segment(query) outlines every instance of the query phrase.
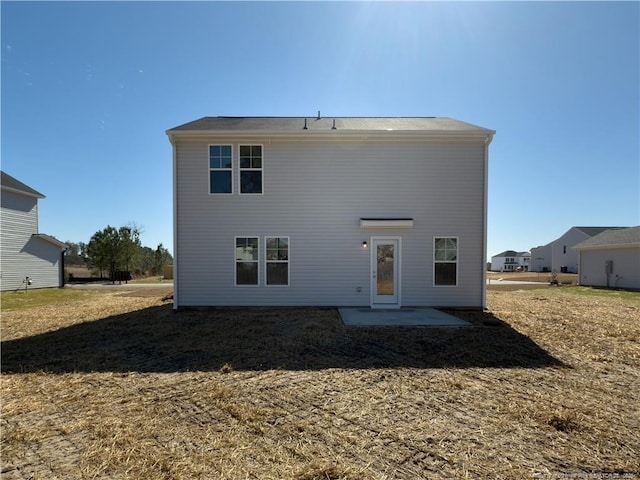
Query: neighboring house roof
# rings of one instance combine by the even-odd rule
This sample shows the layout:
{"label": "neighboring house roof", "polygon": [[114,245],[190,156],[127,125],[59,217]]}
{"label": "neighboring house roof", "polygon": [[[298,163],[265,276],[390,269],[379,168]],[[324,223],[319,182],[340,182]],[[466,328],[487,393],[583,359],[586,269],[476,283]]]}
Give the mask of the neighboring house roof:
{"label": "neighboring house roof", "polygon": [[4,172],[0,170],[0,182],[2,190],[4,190],[29,196],[39,198],[45,198],[45,195],[37,191]]}
{"label": "neighboring house roof", "polygon": [[516,251],[508,250],[506,251],[505,251],[493,256],[492,258],[499,257],[513,256],[517,256],[518,254]]}
{"label": "neighboring house roof", "polygon": [[206,117],[178,126],[167,131],[170,136],[177,133],[194,133],[210,131],[243,132],[250,131],[255,132],[288,133],[309,131],[324,132],[340,131],[345,132],[428,132],[444,134],[479,134],[491,137],[495,131],[464,122],[449,118],[424,117],[299,117]]}
{"label": "neighboring house roof", "polygon": [[640,246],[640,226],[624,228],[615,228],[606,230],[576,245],[574,248],[578,250],[585,249],[612,247]]}
{"label": "neighboring house roof", "polygon": [[626,228],[628,227],[572,227],[566,232],[561,236],[545,245],[540,246],[532,248],[532,250],[535,250],[543,248],[548,248],[552,247],[553,243],[560,239],[560,238],[573,229],[577,229],[586,235],[592,237],[601,233],[607,230],[612,230]]}
{"label": "neighboring house roof", "polygon": [[625,228],[623,227],[572,227],[581,231],[587,235],[591,237],[592,237],[601,233],[607,230],[617,229],[621,228]]}
{"label": "neighboring house roof", "polygon": [[531,252],[532,252],[535,250],[547,248],[551,248],[553,242],[550,242],[550,243],[543,245],[538,246],[536,247],[532,247]]}
{"label": "neighboring house roof", "polygon": [[524,256],[528,256],[531,254],[528,252],[518,252],[510,250],[508,250],[493,256],[492,258],[501,257],[505,257],[509,256],[510,257],[517,256],[521,257]]}
{"label": "neighboring house roof", "polygon": [[52,244],[62,249],[64,249],[68,248],[68,245],[48,235],[39,233],[37,234],[32,234],[32,237],[41,239],[42,240]]}

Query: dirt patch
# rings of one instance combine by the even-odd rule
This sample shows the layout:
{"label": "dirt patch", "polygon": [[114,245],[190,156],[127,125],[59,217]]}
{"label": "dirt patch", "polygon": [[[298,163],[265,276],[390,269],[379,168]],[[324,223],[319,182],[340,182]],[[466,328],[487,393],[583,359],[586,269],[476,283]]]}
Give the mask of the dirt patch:
{"label": "dirt patch", "polygon": [[71,304],[2,313],[2,479],[169,478],[351,479],[468,478],[515,479],[618,475],[640,475],[640,419],[637,414],[637,389],[640,382],[640,300],[575,295],[559,287],[540,291],[488,292],[490,312],[455,312],[477,326],[465,329],[404,328],[345,328],[333,309],[194,310],[175,313],[156,290],[156,297],[125,296],[114,292],[93,295]]}

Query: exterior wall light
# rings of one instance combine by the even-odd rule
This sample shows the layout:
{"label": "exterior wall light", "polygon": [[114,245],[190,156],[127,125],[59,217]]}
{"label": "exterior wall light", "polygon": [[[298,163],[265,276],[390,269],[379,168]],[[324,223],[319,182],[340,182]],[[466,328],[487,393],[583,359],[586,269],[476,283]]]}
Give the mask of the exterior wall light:
{"label": "exterior wall light", "polygon": [[363,241],[362,244],[362,248],[366,248],[364,249],[368,248],[368,244],[367,241]]}

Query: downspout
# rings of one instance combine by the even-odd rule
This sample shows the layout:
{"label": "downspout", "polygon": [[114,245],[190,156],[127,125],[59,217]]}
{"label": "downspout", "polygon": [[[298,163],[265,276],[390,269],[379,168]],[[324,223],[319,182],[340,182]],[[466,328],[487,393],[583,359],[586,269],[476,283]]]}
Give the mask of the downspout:
{"label": "downspout", "polygon": [[178,174],[177,169],[177,161],[176,146],[172,137],[169,133],[169,139],[172,146],[173,178],[173,287],[173,310],[177,311],[179,307],[179,292],[178,245],[178,235],[177,230],[178,222],[177,189],[178,183],[177,178]]}
{"label": "downspout", "polygon": [[493,133],[488,136],[485,141],[484,152],[484,160],[483,164],[484,172],[483,213],[483,226],[482,265],[482,306],[483,310],[487,310],[487,304],[486,295],[487,291],[486,260],[487,251],[488,209],[488,149],[493,137]]}
{"label": "downspout", "polygon": [[64,288],[65,284],[65,254],[67,250],[66,248],[61,251],[61,263],[60,276],[59,283],[60,287],[58,288]]}

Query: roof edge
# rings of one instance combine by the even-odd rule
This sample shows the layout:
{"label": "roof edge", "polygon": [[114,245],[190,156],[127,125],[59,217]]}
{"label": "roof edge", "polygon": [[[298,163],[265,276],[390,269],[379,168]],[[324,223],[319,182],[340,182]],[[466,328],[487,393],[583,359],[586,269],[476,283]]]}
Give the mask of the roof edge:
{"label": "roof edge", "polygon": [[45,195],[32,188],[3,171],[0,171],[1,182],[0,183],[0,189],[9,192],[24,195],[29,197],[41,199],[46,197]]}
{"label": "roof edge", "polygon": [[[428,133],[455,134],[465,134],[483,136],[493,136],[496,132],[490,129],[449,117],[419,116],[410,117],[392,116],[383,117],[331,116],[317,117],[307,116],[206,116],[169,129],[164,132],[169,136],[178,135],[210,135],[213,131],[217,134],[294,134],[298,135],[323,134],[329,133],[342,135],[349,133],[363,134],[404,132],[422,134]],[[424,127],[415,122],[427,121]]]}
{"label": "roof edge", "polygon": [[47,197],[46,196],[38,192],[36,192],[37,194],[29,192],[19,189],[13,188],[3,185],[2,184],[1,190],[7,191],[7,192],[19,194],[21,195],[39,199],[43,199]]}
{"label": "roof edge", "polygon": [[37,238],[52,244],[62,249],[67,249],[68,245],[60,241],[49,235],[40,233],[31,234],[33,238]]}
{"label": "roof edge", "polygon": [[614,243],[606,244],[590,245],[586,245],[582,246],[579,244],[571,248],[577,250],[594,250],[606,248],[609,249],[618,249],[627,248],[640,247],[640,240],[639,242],[625,243]]}

